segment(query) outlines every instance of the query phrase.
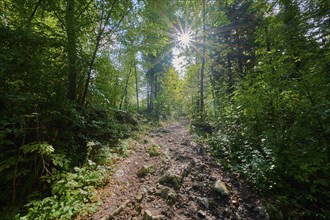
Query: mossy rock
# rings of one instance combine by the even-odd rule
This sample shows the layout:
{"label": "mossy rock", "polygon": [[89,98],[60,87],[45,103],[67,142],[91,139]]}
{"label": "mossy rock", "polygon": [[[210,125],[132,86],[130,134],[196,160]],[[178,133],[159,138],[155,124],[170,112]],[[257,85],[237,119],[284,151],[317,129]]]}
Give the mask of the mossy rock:
{"label": "mossy rock", "polygon": [[140,178],[144,177],[150,173],[152,173],[154,169],[153,170],[153,166],[144,166],[140,168],[137,172],[137,176]]}
{"label": "mossy rock", "polygon": [[161,190],[160,195],[166,202],[169,205],[174,205],[176,202],[178,197],[175,191],[174,190],[167,187],[165,187],[165,188]]}
{"label": "mossy rock", "polygon": [[181,177],[175,174],[174,173],[174,172],[169,170],[159,179],[159,183],[163,185],[171,187],[175,189],[179,189],[180,187],[181,181]]}

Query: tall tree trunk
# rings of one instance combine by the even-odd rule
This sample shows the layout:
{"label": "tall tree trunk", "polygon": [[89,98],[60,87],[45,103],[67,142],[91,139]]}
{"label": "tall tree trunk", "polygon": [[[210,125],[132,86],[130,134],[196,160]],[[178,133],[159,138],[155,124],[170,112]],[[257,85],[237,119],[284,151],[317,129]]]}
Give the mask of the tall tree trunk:
{"label": "tall tree trunk", "polygon": [[66,21],[67,44],[68,60],[68,85],[67,98],[71,101],[75,101],[76,97],[76,66],[77,54],[76,43],[75,22],[74,16],[75,14],[75,0],[67,0],[66,13],[65,19]]}
{"label": "tall tree trunk", "polygon": [[122,105],[124,100],[127,96],[127,88],[128,86],[131,73],[131,69],[130,67],[126,82],[123,94],[120,102],[120,107],[118,108],[122,109]]}
{"label": "tall tree trunk", "polygon": [[96,56],[99,46],[101,38],[101,34],[99,34],[96,40],[96,44],[94,49],[91,61],[88,68],[87,75],[87,76],[83,90],[83,93],[79,101],[79,103],[83,106],[85,102],[87,94],[90,81],[91,77],[92,70],[95,62]]}
{"label": "tall tree trunk", "polygon": [[138,110],[139,112],[139,95],[138,80],[138,74],[135,60],[134,62],[134,64],[135,78],[136,94],[137,112]]}
{"label": "tall tree trunk", "polygon": [[[101,20],[99,27],[95,45],[91,61],[88,68],[86,82],[85,80],[85,84],[82,95],[79,99],[79,103],[83,106],[85,102],[91,77],[91,75],[94,65],[97,53],[99,49],[101,40],[103,39],[104,32],[109,23],[111,15],[113,14],[114,7],[119,0],[113,0],[113,1],[109,10],[104,20]],[[109,32],[113,32],[120,25],[124,18],[129,12],[131,10],[127,10],[126,12],[122,14],[119,20],[110,28]],[[105,14],[103,10],[102,15]]]}
{"label": "tall tree trunk", "polygon": [[206,30],[205,21],[205,16],[206,18],[205,11],[205,0],[203,0],[203,37],[202,54],[202,62],[201,71],[200,88],[200,112],[202,117],[204,113],[204,79],[205,65],[206,47],[205,42],[206,44],[205,28]]}

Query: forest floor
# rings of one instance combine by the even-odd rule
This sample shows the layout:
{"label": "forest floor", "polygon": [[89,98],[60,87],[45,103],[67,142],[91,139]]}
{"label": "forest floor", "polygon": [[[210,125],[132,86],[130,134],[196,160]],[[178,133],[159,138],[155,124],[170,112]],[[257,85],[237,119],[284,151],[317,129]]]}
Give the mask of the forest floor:
{"label": "forest floor", "polygon": [[169,219],[179,220],[192,219],[205,219],[209,220],[222,219],[267,219],[267,215],[263,210],[257,193],[236,175],[226,171],[207,154],[207,146],[194,142],[186,127],[187,122],[176,122],[161,128],[156,129],[146,135],[142,136],[129,156],[119,161],[107,185],[97,191],[102,203],[97,212],[92,215],[77,219],[98,219],[146,220]]}

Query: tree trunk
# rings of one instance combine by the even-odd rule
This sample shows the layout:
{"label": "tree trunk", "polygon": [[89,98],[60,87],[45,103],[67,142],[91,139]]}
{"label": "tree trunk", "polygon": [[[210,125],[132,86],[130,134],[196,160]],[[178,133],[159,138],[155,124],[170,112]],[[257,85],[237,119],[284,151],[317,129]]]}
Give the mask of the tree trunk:
{"label": "tree trunk", "polygon": [[136,62],[134,60],[134,65],[135,77],[136,91],[136,97],[137,107],[137,111],[139,111],[139,96],[138,81],[138,74],[136,66]]}
{"label": "tree trunk", "polygon": [[203,0],[203,37],[202,54],[202,62],[201,71],[200,88],[200,110],[201,116],[203,116],[204,110],[204,79],[205,63],[206,49],[205,45],[206,41],[205,30],[206,29],[205,22],[205,16],[206,18],[205,11],[205,0]]}
{"label": "tree trunk", "polygon": [[120,102],[120,107],[118,108],[122,109],[122,105],[124,100],[127,96],[127,88],[128,86],[131,73],[131,69],[130,67],[126,82],[123,94]]}
{"label": "tree trunk", "polygon": [[75,101],[76,97],[76,66],[77,54],[76,43],[75,22],[74,16],[75,14],[75,0],[67,0],[66,13],[65,19],[66,21],[67,46],[68,60],[68,85],[67,98],[71,101]]}

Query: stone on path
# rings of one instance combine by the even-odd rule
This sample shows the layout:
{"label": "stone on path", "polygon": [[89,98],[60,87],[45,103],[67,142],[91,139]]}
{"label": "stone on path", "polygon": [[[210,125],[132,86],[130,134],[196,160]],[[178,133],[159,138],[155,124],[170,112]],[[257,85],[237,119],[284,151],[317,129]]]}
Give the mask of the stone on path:
{"label": "stone on path", "polygon": [[163,185],[171,187],[175,189],[176,189],[180,188],[181,178],[179,175],[174,174],[174,172],[170,170],[167,170],[164,175],[159,179],[159,183]]}
{"label": "stone on path", "polygon": [[228,197],[230,193],[226,185],[223,181],[219,180],[217,180],[214,186],[214,190],[219,194],[222,196],[227,197]]}
{"label": "stone on path", "polygon": [[153,167],[151,166],[144,166],[140,168],[137,172],[137,176],[140,178],[145,177],[145,176],[153,171]]}
{"label": "stone on path", "polygon": [[178,195],[177,194],[174,190],[167,187],[166,187],[161,190],[160,195],[164,200],[165,198],[166,203],[169,205],[173,205],[177,200]]}
{"label": "stone on path", "polygon": [[163,219],[162,216],[153,216],[149,210],[145,210],[143,216],[142,220],[159,220]]}

